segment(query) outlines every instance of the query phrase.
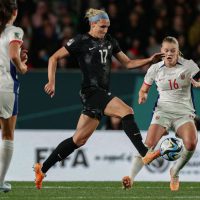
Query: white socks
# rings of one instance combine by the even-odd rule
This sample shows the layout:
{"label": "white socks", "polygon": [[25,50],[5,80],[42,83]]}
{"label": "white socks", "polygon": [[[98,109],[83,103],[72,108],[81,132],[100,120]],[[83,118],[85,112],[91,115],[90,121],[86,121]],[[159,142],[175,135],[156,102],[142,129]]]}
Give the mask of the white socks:
{"label": "white socks", "polygon": [[172,168],[172,172],[173,174],[171,175],[175,176],[178,176],[179,172],[185,165],[190,159],[192,156],[194,152],[195,151],[188,151],[184,146],[183,151],[181,157],[179,158]]}
{"label": "white socks", "polygon": [[[138,154],[139,155],[135,155],[132,160],[131,169],[130,177],[133,184],[133,181],[142,168],[143,168],[144,164],[142,160],[142,157]],[[145,146],[149,149],[150,149],[146,144]]]}
{"label": "white socks", "polygon": [[142,157],[140,156],[134,156],[132,162],[131,167],[132,165],[131,170],[131,172],[130,177],[132,181],[133,181],[136,176],[142,168],[144,165],[142,159]]}
{"label": "white socks", "polygon": [[[190,159],[192,156],[194,152],[195,151],[189,151],[184,147],[181,157],[179,158],[172,168],[172,172],[173,174],[171,175],[176,176],[178,176],[179,171],[181,170]],[[139,156],[134,156],[132,162],[131,167],[132,165],[131,170],[130,177],[132,181],[133,181],[136,176],[142,168],[144,165],[142,161],[142,158]]]}
{"label": "white socks", "polygon": [[13,152],[14,146],[14,142],[10,140],[2,140],[2,142],[0,146],[0,184],[3,184],[7,171],[9,167]]}

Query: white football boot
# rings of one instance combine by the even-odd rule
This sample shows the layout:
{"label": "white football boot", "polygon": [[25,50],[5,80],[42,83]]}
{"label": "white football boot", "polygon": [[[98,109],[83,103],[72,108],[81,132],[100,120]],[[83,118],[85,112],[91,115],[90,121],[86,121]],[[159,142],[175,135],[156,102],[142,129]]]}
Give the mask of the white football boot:
{"label": "white football boot", "polygon": [[1,184],[0,185],[0,192],[6,192],[4,193],[11,191],[11,184],[3,182],[5,183]]}

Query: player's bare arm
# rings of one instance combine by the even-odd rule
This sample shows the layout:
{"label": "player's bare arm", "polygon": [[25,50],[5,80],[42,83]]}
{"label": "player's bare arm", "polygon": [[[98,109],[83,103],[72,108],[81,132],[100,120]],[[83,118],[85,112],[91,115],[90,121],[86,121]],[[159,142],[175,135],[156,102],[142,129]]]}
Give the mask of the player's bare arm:
{"label": "player's bare arm", "polygon": [[144,85],[142,85],[140,90],[139,93],[138,103],[141,104],[146,102],[148,95],[149,90],[151,86],[144,83],[142,84]]}
{"label": "player's bare arm", "polygon": [[49,59],[48,68],[48,80],[49,80],[47,84],[45,85],[44,89],[47,94],[51,96],[51,98],[54,96],[55,92],[55,77],[57,66],[58,60],[67,56],[68,54],[69,56],[69,52],[66,50],[67,49],[63,47],[61,48],[54,53]]}
{"label": "player's bare arm", "polygon": [[194,87],[199,88],[200,88],[200,78],[197,82],[195,79],[191,79],[191,82]]}
{"label": "player's bare arm", "polygon": [[26,63],[28,60],[28,56],[27,53],[28,55],[28,50],[23,48],[21,48],[20,56],[22,63]]}
{"label": "player's bare arm", "polygon": [[27,72],[27,65],[25,64],[27,60],[28,59],[26,59],[22,61],[20,57],[19,50],[20,52],[21,43],[17,42],[12,42],[11,44],[10,42],[9,49],[9,54],[12,61],[16,68],[19,73],[24,74]]}
{"label": "player's bare arm", "polygon": [[118,53],[117,53],[115,57],[125,66],[129,69],[131,69],[146,66],[144,65],[151,64],[157,62],[163,57],[164,57],[164,54],[162,53],[156,53],[151,56],[152,57],[142,59],[138,59],[132,60],[121,51]]}

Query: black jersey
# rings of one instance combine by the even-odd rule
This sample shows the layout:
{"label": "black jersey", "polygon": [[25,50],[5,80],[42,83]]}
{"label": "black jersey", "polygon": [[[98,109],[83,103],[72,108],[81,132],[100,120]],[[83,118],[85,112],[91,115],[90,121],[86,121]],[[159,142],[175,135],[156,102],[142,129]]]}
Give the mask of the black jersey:
{"label": "black jersey", "polygon": [[117,41],[114,39],[108,34],[103,38],[105,39],[98,39],[93,37],[87,33],[82,35],[78,35],[74,38],[68,41],[65,47],[69,52],[72,55],[76,58],[83,74],[82,87],[82,89],[87,88],[94,87],[101,88],[107,90],[109,89],[110,75],[112,56],[121,51]]}

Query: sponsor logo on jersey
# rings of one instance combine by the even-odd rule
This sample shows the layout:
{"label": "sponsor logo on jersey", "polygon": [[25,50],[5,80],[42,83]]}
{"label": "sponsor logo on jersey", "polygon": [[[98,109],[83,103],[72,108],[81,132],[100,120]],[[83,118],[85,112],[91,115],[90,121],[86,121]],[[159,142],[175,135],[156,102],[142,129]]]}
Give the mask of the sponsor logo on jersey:
{"label": "sponsor logo on jersey", "polygon": [[67,43],[68,47],[69,46],[74,42],[74,39],[70,39]]}
{"label": "sponsor logo on jersey", "polygon": [[184,80],[185,78],[185,74],[181,74],[180,76],[181,80]]}
{"label": "sponsor logo on jersey", "polygon": [[93,47],[89,48],[89,50],[92,50],[96,48],[97,47]]}

